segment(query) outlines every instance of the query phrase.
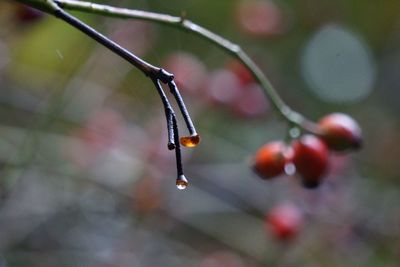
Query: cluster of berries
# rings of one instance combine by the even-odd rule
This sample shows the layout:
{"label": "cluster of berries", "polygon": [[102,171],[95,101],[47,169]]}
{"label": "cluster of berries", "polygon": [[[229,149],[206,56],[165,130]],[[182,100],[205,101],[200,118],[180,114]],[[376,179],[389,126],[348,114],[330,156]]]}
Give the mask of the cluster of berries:
{"label": "cluster of berries", "polygon": [[329,151],[336,151],[343,152],[360,148],[362,141],[362,135],[360,127],[352,118],[345,114],[339,113],[333,113],[321,119],[317,124],[317,130],[318,134],[306,134],[288,144],[282,141],[274,141],[266,144],[259,149],[254,158],[253,167],[254,171],[263,179],[269,180],[282,174],[285,172],[290,174],[297,172],[301,178],[302,184],[307,188],[315,188],[319,186],[328,169],[329,157]]}

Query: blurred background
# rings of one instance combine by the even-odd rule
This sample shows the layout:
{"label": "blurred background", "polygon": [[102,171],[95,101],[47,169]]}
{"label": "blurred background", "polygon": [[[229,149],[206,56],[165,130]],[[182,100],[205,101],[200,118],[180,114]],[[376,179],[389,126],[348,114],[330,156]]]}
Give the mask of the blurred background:
{"label": "blurred background", "polygon": [[[347,112],[361,124],[365,136],[364,149],[351,155],[331,154],[330,170],[323,185],[316,190],[303,189],[297,176],[283,176],[271,181],[260,180],[249,168],[251,159],[257,149],[266,142],[284,139],[288,128],[272,109],[249,74],[224,52],[197,37],[173,28],[140,21],[112,19],[80,13],[73,13],[128,49],[155,65],[173,72],[203,141],[196,149],[183,149],[184,168],[191,185],[184,191],[177,191],[174,153],[167,150],[167,135],[163,108],[152,83],[129,64],[66,24],[8,1],[0,1],[0,267],[87,266],[91,267],[140,266],[256,267],[261,266],[297,267],[338,266],[399,266],[400,258],[400,77],[400,2],[396,0],[367,1],[363,0],[290,0],[272,1],[266,0],[176,1],[147,0],[127,1],[100,1],[119,6],[178,15],[185,14],[188,18],[241,45],[264,71],[290,106],[314,120],[334,111]],[[288,235],[281,235],[279,219],[292,227]]]}

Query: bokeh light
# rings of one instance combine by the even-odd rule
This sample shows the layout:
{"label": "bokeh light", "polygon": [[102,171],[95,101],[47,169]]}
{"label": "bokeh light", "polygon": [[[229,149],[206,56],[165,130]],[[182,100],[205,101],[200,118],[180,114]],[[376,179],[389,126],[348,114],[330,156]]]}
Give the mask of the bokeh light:
{"label": "bokeh light", "polygon": [[341,103],[346,102],[357,102],[368,96],[372,90],[375,82],[376,72],[376,67],[369,48],[361,39],[352,32],[342,26],[336,25],[326,25],[317,31],[307,44],[302,55],[302,62],[301,66],[304,77],[313,93],[314,93],[321,99],[327,102]]}

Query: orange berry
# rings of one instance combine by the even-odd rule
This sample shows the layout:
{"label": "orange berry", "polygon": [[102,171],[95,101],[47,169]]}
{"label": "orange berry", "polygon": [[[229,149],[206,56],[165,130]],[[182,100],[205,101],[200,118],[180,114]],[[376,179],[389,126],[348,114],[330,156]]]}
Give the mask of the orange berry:
{"label": "orange berry", "polygon": [[257,152],[255,156],[253,166],[253,170],[263,179],[269,179],[281,175],[284,171],[285,165],[291,161],[292,155],[292,150],[288,147],[281,141],[273,141],[275,142],[268,143],[261,147]]}

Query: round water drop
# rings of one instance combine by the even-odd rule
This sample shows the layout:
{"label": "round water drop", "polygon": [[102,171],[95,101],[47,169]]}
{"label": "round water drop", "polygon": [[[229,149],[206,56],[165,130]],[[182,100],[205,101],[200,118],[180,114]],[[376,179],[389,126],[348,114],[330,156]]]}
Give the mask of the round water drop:
{"label": "round water drop", "polygon": [[294,139],[299,137],[301,133],[299,128],[298,127],[294,127],[290,129],[289,132],[290,137]]}
{"label": "round water drop", "polygon": [[187,184],[183,183],[177,183],[176,185],[179,190],[183,190],[187,188]]}
{"label": "round water drop", "polygon": [[296,172],[296,168],[294,164],[292,163],[287,163],[284,168],[285,173],[288,175],[292,175]]}
{"label": "round water drop", "polygon": [[177,179],[176,182],[176,186],[179,190],[183,190],[187,188],[188,184],[188,181],[184,175],[180,175]]}

